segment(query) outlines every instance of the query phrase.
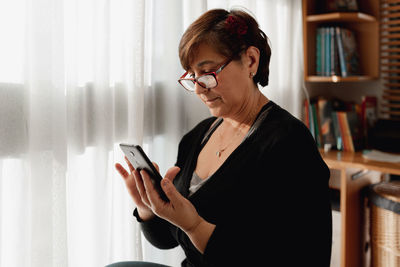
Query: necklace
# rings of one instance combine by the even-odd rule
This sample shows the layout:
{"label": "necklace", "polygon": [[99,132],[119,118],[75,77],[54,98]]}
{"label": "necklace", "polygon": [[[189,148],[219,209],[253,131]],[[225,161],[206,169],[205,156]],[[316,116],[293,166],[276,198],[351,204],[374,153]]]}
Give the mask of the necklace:
{"label": "necklace", "polygon": [[[240,135],[241,129],[245,127],[238,127],[235,133],[234,137],[232,137],[230,142],[224,147],[217,150],[216,152],[216,156],[219,158],[220,158],[223,152],[235,141],[236,137]],[[219,132],[220,139],[222,139],[221,133]]]}
{"label": "necklace", "polygon": [[[268,103],[268,99],[264,97],[265,98],[260,97],[262,96],[260,95],[257,101],[256,107],[258,107],[253,110],[253,112],[250,112],[248,118],[253,118],[249,121],[254,122],[255,119],[259,111],[262,107],[264,105],[267,103]],[[240,135],[241,131],[245,126],[245,125],[242,126],[237,128],[236,132],[229,143],[224,147],[217,150],[216,152],[216,156],[219,158],[220,158],[222,154],[229,146],[233,144],[233,143],[236,139],[236,137]],[[219,131],[220,140],[222,140],[222,137],[220,132]],[[241,122],[244,123],[244,122],[245,121]]]}

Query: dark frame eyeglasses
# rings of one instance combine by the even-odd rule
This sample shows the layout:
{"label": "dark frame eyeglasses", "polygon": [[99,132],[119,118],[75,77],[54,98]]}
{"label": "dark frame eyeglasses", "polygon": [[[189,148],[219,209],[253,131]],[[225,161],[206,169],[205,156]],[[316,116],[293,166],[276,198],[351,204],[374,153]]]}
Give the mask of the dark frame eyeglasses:
{"label": "dark frame eyeglasses", "polygon": [[187,91],[194,92],[195,90],[195,83],[199,84],[202,88],[210,89],[214,88],[218,85],[217,76],[232,60],[228,60],[228,61],[215,71],[204,74],[196,78],[185,78],[189,72],[187,71],[182,75],[178,81]]}

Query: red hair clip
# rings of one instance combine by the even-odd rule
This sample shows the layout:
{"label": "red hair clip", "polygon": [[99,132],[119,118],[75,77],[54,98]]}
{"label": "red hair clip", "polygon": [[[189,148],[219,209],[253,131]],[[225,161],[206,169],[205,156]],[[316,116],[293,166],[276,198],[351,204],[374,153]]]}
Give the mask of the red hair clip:
{"label": "red hair clip", "polygon": [[239,37],[241,37],[247,33],[248,27],[243,19],[240,18],[235,16],[229,15],[226,20],[225,22],[226,24],[226,28],[232,35],[236,35]]}

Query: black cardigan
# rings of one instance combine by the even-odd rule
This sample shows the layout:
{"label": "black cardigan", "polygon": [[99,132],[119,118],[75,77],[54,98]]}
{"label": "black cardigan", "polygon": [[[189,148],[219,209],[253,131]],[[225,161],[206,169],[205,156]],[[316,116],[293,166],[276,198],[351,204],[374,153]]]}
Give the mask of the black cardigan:
{"label": "black cardigan", "polygon": [[[330,174],[316,147],[315,142],[305,125],[271,101],[263,109],[271,106],[269,113],[257,130],[238,147],[200,189],[188,198],[196,208],[200,216],[216,226],[207,244],[204,255],[197,250],[183,231],[158,217],[146,222],[141,222],[142,229],[146,238],[155,246],[162,249],[172,248],[181,245],[187,257],[181,266],[289,266],[329,266],[331,250],[331,213],[328,184]],[[201,141],[216,118],[212,117],[203,121],[183,137],[179,145],[177,165],[182,169],[173,182],[183,196],[188,197],[190,181],[200,152],[202,148]]]}

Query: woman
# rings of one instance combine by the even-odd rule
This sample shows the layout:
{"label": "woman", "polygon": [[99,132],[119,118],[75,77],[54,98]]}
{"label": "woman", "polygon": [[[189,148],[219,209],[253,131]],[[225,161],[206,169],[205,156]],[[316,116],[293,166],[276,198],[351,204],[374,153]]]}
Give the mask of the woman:
{"label": "woman", "polygon": [[170,202],[162,201],[152,185],[148,175],[145,171],[137,172],[129,163],[130,173],[119,164],[115,165],[123,178],[137,208],[134,213],[148,241],[158,248],[167,249],[181,245],[187,257],[181,266],[329,266],[331,247],[331,214],[328,191],[329,170],[321,158],[314,141],[307,128],[298,120],[263,95],[256,84],[268,85],[270,49],[266,35],[262,32],[253,17],[243,11],[209,10],[189,26],[182,38],[178,49],[182,66],[187,71],[178,81],[184,88],[195,93],[210,110],[212,117],[201,122],[181,139],[176,165],[168,170],[161,184]]}

